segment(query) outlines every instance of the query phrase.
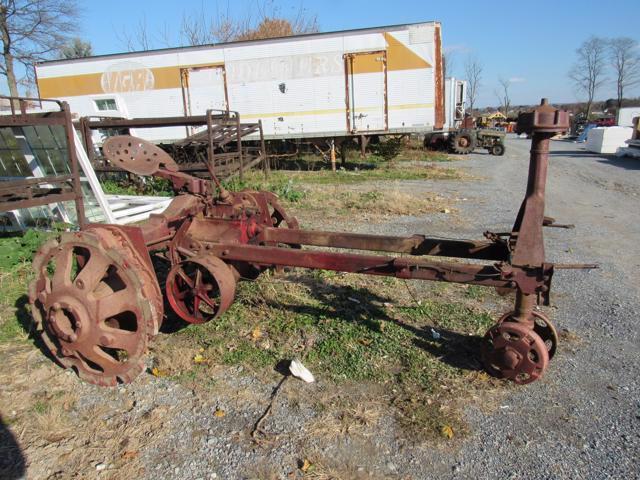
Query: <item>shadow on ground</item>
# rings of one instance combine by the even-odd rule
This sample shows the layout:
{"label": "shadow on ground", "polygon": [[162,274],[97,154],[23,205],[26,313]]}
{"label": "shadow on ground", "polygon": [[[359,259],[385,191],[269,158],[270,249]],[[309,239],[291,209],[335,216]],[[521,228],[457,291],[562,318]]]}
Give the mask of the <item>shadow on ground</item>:
{"label": "shadow on ground", "polygon": [[597,161],[597,162],[609,165],[630,170],[640,170],[640,159],[636,158],[626,157],[606,156]]}
{"label": "shadow on ground", "polygon": [[26,334],[27,334],[33,345],[41,351],[45,357],[57,364],[58,364],[57,360],[43,341],[40,335],[36,330],[34,321],[31,314],[28,295],[19,296],[15,303],[16,313],[16,317],[20,326]]}
{"label": "shadow on ground", "polygon": [[[312,277],[295,277],[295,281],[308,287],[310,294],[321,303],[318,307],[306,305],[281,303],[273,303],[268,306],[276,308],[283,308],[298,314],[303,314],[316,317],[323,316],[330,316],[336,321],[359,323],[376,332],[380,332],[379,320],[391,322],[415,335],[412,343],[440,360],[453,367],[466,370],[481,370],[482,366],[479,356],[482,340],[480,336],[463,334],[439,327],[437,331],[441,336],[435,340],[431,331],[432,325],[416,326],[388,315],[383,303],[392,303],[394,299],[378,295],[365,288],[357,288],[350,286],[326,284]],[[359,304],[349,299],[358,299]]]}
{"label": "shadow on ground", "polygon": [[7,480],[16,480],[21,478],[25,478],[26,468],[25,458],[21,449],[16,439],[11,431],[5,423],[1,415],[0,418],[0,478]]}

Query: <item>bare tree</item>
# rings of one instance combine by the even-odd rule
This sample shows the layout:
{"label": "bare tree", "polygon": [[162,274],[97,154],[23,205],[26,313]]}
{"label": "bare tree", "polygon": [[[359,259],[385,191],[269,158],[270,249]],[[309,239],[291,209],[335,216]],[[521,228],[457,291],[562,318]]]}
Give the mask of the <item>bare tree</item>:
{"label": "bare tree", "polygon": [[207,19],[203,11],[199,14],[183,14],[180,30],[180,36],[182,43],[191,46],[213,43],[212,24]]}
{"label": "bare tree", "polygon": [[444,77],[452,76],[456,63],[456,53],[454,49],[449,49],[445,47],[443,50],[443,63]]}
{"label": "bare tree", "polygon": [[138,22],[134,29],[128,29],[123,27],[121,31],[116,31],[116,36],[125,49],[130,52],[139,51],[146,51],[152,48],[151,38],[148,33],[148,29],[145,15]]}
{"label": "bare tree", "polygon": [[509,80],[501,77],[498,81],[500,86],[494,92],[498,98],[500,105],[500,107],[503,111],[505,117],[508,117],[508,113],[511,105],[511,101],[509,91],[511,84]]}
{"label": "bare tree", "polygon": [[605,75],[607,44],[607,40],[598,37],[592,36],[582,43],[580,47],[576,50],[577,59],[570,71],[569,76],[573,81],[576,88],[587,96],[587,105],[586,112],[587,120],[590,116],[593,103],[596,92],[606,81]]}
{"label": "bare tree", "polygon": [[617,92],[617,109],[619,110],[622,106],[622,102],[625,89],[640,84],[640,47],[637,41],[628,37],[620,37],[609,40],[609,54],[611,63],[614,69],[615,80]]}
{"label": "bare tree", "polygon": [[79,38],[75,37],[60,49],[59,57],[63,59],[72,59],[77,58],[88,57],[92,55],[92,47],[90,43],[86,42]]}
{"label": "bare tree", "polygon": [[17,63],[23,65],[25,70],[25,76],[30,78],[33,74],[33,67],[36,62],[41,61],[56,55],[74,31],[77,23],[78,11],[76,0],[0,0],[0,36],[2,40],[2,57],[0,61],[0,73],[6,77],[10,95],[19,96],[18,87],[19,78],[15,68]]}
{"label": "bare tree", "polygon": [[176,46],[173,33],[173,30],[165,20],[156,33],[156,39],[161,47],[166,48],[174,47]]}
{"label": "bare tree", "polygon": [[469,112],[473,117],[473,110],[477,99],[478,93],[482,78],[483,67],[478,58],[474,56],[470,56],[465,63],[465,73],[467,84],[467,96],[469,104]]}
{"label": "bare tree", "polygon": [[200,45],[209,43],[250,40],[265,38],[270,38],[317,32],[318,30],[317,17],[311,14],[301,6],[293,15],[286,15],[274,4],[273,0],[263,0],[258,2],[257,7],[254,11],[248,11],[243,17],[233,18],[228,11],[224,12],[218,12],[209,20],[204,12],[183,15],[180,31],[182,43],[188,45]]}

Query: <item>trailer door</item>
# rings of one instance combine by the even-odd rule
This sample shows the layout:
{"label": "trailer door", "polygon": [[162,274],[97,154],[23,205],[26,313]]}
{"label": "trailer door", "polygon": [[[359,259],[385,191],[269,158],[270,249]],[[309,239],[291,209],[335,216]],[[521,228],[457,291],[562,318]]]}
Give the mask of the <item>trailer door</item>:
{"label": "trailer door", "polygon": [[355,53],[345,55],[345,68],[347,95],[347,126],[353,132],[379,131],[388,129],[387,86],[387,65],[386,52],[382,51],[377,52]]}
{"label": "trailer door", "polygon": [[223,66],[207,66],[205,67],[198,67],[186,68],[181,70],[183,97],[185,115],[204,115],[208,109],[223,110],[228,110],[225,71]]}

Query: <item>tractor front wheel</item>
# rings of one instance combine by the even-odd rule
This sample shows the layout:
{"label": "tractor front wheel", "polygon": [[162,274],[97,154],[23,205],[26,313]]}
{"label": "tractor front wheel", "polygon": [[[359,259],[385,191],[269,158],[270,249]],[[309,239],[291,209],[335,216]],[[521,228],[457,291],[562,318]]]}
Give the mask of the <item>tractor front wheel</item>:
{"label": "tractor front wheel", "polygon": [[505,151],[505,149],[504,145],[500,144],[496,144],[491,147],[491,154],[496,156],[500,156],[504,155]]}

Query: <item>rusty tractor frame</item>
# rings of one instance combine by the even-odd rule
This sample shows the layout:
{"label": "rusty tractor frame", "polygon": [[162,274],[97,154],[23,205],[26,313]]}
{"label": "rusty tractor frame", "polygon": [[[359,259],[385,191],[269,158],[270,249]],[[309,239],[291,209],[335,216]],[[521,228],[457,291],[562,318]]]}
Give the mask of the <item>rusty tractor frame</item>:
{"label": "rusty tractor frame", "polygon": [[[182,171],[168,154],[148,141],[126,135],[108,138],[102,150],[111,163],[137,175],[154,175],[170,180],[177,195],[166,210],[135,226],[95,224],[45,243],[33,259],[36,277],[28,290],[32,311],[45,344],[59,363],[78,372],[83,379],[103,386],[129,382],[143,370],[147,343],[157,334],[163,319],[164,298],[175,313],[188,323],[201,323],[215,319],[232,304],[239,279],[254,279],[265,269],[288,267],[329,270],[402,278],[472,284],[515,292],[515,307],[486,332],[481,353],[486,368],[492,374],[524,385],[541,377],[558,347],[556,329],[536,305],[548,304],[554,268],[590,268],[586,265],[555,265],[545,260],[542,226],[554,226],[553,220],[544,216],[545,191],[550,137],[569,128],[568,114],[552,107],[544,100],[538,108],[519,117],[518,130],[533,135],[526,193],[511,232],[485,234],[484,240],[450,240],[419,235],[399,237],[338,232],[301,230],[296,219],[286,213],[273,193],[262,191],[227,192],[210,167],[210,179],[196,178]],[[152,255],[167,263],[168,273],[162,288],[152,264]]]}

